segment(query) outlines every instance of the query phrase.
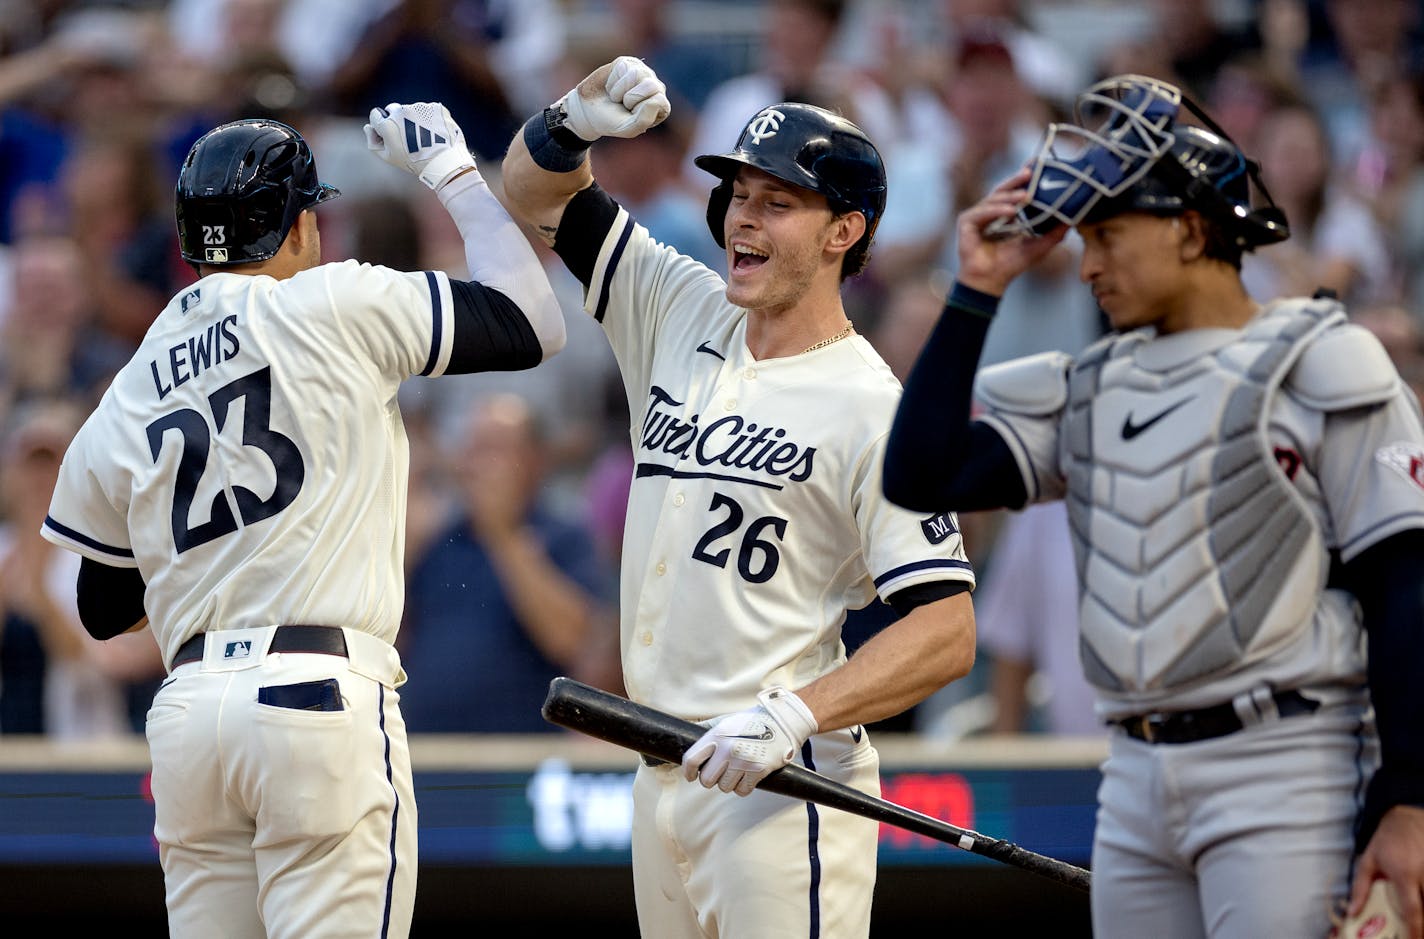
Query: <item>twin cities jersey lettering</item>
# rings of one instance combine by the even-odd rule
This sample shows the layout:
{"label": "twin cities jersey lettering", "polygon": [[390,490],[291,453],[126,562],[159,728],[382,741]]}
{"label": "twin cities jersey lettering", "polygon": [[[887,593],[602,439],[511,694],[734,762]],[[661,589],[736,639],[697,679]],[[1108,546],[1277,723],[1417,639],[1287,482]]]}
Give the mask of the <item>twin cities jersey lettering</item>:
{"label": "twin cities jersey lettering", "polygon": [[910,586],[936,580],[974,581],[957,527],[949,514],[927,518],[889,504],[881,494],[881,460],[901,386],[867,341],[857,335],[798,356],[756,361],[746,347],[747,312],[727,303],[723,280],[702,265],[658,244],[620,208],[606,235],[586,300],[587,309],[601,319],[620,365],[630,404],[635,465],[625,532],[622,577],[622,644],[625,685],[634,699],[695,720],[742,709],[770,684],[799,688],[846,661],[840,631],[846,612]]}

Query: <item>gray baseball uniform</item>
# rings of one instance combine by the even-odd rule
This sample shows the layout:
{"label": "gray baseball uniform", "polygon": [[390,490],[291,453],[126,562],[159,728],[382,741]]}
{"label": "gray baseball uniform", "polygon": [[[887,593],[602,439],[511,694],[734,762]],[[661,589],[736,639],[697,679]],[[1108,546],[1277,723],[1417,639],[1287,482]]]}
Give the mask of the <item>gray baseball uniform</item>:
{"label": "gray baseball uniform", "polygon": [[1355,599],[1329,581],[1333,557],[1346,563],[1393,534],[1424,526],[1424,435],[1418,407],[1377,341],[1327,301],[1277,301],[1241,330],[1198,329],[1157,337],[1146,331],[1110,336],[1076,358],[1053,352],[987,368],[977,378],[983,425],[997,432],[1031,502],[1067,499],[1082,590],[1081,643],[1085,673],[1098,690],[1100,717],[1116,723],[1100,793],[1093,862],[1095,923],[1110,935],[1190,937],[1323,936],[1332,904],[1347,892],[1355,818],[1379,753],[1365,677],[1364,638]]}

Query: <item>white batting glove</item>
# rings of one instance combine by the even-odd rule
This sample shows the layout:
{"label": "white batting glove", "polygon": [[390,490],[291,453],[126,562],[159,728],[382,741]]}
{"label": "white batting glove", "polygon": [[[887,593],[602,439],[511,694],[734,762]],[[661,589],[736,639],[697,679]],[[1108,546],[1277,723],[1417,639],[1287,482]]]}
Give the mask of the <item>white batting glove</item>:
{"label": "white batting glove", "polygon": [[760,692],[757,706],[715,720],[705,734],[685,751],[682,763],[683,774],[688,781],[698,778],[703,786],[746,796],[769,774],[787,764],[818,727],[812,713],[796,694],[782,687],[776,686]]}
{"label": "white batting glove", "polygon": [[665,119],[671,111],[665,85],[648,65],[636,57],[620,56],[609,65],[594,71],[557,103],[565,112],[564,126],[585,141],[592,142],[604,136],[629,138],[636,137]]}
{"label": "white batting glove", "polygon": [[422,102],[410,104],[391,103],[384,108],[373,108],[364,129],[368,148],[387,163],[411,173],[430,189],[435,190],[463,170],[476,167],[476,163],[468,148],[462,131],[442,104]]}

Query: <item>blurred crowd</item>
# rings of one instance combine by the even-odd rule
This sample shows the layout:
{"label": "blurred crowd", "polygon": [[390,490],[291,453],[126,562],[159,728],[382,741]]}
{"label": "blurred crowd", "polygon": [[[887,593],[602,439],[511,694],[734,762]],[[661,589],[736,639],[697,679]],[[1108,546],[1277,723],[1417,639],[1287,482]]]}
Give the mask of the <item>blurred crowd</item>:
{"label": "blurred crowd", "polygon": [[[1292,225],[1291,240],[1248,256],[1242,273],[1257,300],[1330,288],[1383,340],[1407,382],[1424,387],[1424,6],[1416,0],[219,0],[3,0],[0,20],[0,732],[76,740],[139,732],[163,663],[147,630],[98,644],[80,628],[72,594],[78,559],[37,534],[67,441],[167,300],[195,278],[177,252],[171,197],[180,161],[201,132],[233,118],[272,117],[296,126],[312,144],[321,176],[344,194],[320,210],[325,255],[465,276],[460,236],[425,188],[367,155],[361,128],[370,109],[396,100],[445,102],[497,191],[500,156],[522,122],[615,54],[639,55],[670,85],[671,119],[639,139],[602,141],[592,152],[598,181],[656,237],[720,271],[725,263],[703,220],[712,180],[691,165],[693,155],[729,150],[746,120],[768,102],[797,99],[837,109],[864,127],[886,157],[890,198],[866,274],[848,284],[847,312],[903,379],[954,281],[954,215],[1031,157],[1046,122],[1066,117],[1076,92],[1096,78],[1127,71],[1169,79],[1206,107],[1250,156]],[[550,678],[565,674],[617,691],[617,567],[631,461],[627,407],[606,339],[581,308],[581,285],[535,240],[565,307],[569,346],[535,371],[409,381],[401,395],[413,449],[407,543],[407,613],[399,644],[412,681],[402,703],[411,733],[551,731],[537,714]],[[1076,656],[1072,562],[1061,505],[961,518],[981,586],[975,594],[981,653],[974,674],[881,728],[951,738],[990,732],[1098,733]],[[987,340],[985,363],[1050,349],[1078,352],[1106,327],[1078,275],[1072,236],[1006,295]],[[877,602],[846,624],[851,648],[891,618]]]}

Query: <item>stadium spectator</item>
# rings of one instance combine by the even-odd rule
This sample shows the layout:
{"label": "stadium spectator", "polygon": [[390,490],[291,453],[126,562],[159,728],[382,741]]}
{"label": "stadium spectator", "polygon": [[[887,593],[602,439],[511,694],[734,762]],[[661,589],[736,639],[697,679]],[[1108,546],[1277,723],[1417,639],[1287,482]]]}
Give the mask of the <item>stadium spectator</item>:
{"label": "stadium spectator", "polygon": [[1333,176],[1331,152],[1324,124],[1307,104],[1295,103],[1278,108],[1264,120],[1258,136],[1262,175],[1273,197],[1291,224],[1291,239],[1244,256],[1241,277],[1251,295],[1261,301],[1280,296],[1309,295],[1319,288],[1331,290],[1354,309],[1390,297],[1390,257],[1384,237],[1367,204],[1353,195]]}
{"label": "stadium spectator", "polygon": [[531,408],[514,394],[488,395],[472,411],[450,469],[460,495],[460,510],[415,563],[407,584],[408,598],[400,642],[403,665],[413,680],[402,692],[402,707],[410,733],[526,733],[556,730],[539,713],[551,679],[560,675],[583,677],[595,672],[605,682],[608,666],[588,660],[589,649],[608,649],[599,632],[617,629],[608,607],[612,578],[582,522],[558,516],[540,497],[547,453]]}

